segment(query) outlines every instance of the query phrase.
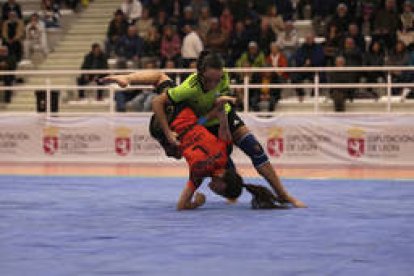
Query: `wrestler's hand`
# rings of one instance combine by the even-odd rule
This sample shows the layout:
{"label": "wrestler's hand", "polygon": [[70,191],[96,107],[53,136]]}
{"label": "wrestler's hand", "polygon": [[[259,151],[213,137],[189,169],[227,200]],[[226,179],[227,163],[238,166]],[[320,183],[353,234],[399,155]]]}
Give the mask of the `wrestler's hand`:
{"label": "wrestler's hand", "polygon": [[169,130],[167,134],[166,132],[166,137],[169,143],[174,146],[178,147],[180,144],[180,143],[177,138],[178,136],[179,135],[175,132],[170,130],[170,132]]}
{"label": "wrestler's hand", "polygon": [[106,83],[114,82],[118,84],[119,86],[123,88],[127,87],[129,83],[128,79],[126,75],[109,75],[111,76],[107,76],[100,79],[101,82]]}
{"label": "wrestler's hand", "polygon": [[299,208],[307,208],[307,206],[301,201],[291,196],[290,195],[288,200],[294,207]]}
{"label": "wrestler's hand", "polygon": [[200,192],[196,192],[194,196],[194,205],[195,203],[197,207],[204,205],[206,201],[206,198],[204,194]]}
{"label": "wrestler's hand", "polygon": [[219,106],[223,106],[226,102],[227,103],[235,104],[237,100],[235,97],[227,96],[222,96],[218,97],[215,101],[215,105]]}

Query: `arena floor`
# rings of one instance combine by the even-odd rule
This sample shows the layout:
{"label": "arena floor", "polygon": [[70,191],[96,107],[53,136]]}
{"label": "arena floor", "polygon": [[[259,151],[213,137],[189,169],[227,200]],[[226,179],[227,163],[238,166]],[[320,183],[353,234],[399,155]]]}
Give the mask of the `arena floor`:
{"label": "arena floor", "polygon": [[[272,210],[250,210],[250,196],[245,192],[237,205],[229,205],[202,186],[201,190],[207,195],[207,203],[200,210],[179,212],[175,211],[175,203],[185,181],[186,168],[152,168],[148,166],[104,165],[83,166],[79,165],[13,165],[1,164],[0,169],[0,275],[238,275],[412,275],[414,254],[414,207],[414,174],[410,169],[363,169],[351,168],[333,169],[301,168],[282,168],[278,170],[288,190],[310,206],[306,209]],[[247,168],[243,170],[248,182],[266,184]]]}

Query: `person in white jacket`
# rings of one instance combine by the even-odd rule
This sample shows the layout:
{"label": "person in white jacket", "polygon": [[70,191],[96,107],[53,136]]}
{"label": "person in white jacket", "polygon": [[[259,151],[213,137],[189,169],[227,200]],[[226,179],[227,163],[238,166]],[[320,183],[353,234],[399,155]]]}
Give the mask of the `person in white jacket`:
{"label": "person in white jacket", "polygon": [[188,67],[191,62],[196,60],[203,49],[204,48],[203,43],[200,37],[196,31],[195,31],[193,26],[189,25],[184,25],[183,30],[186,35],[184,36],[182,45],[181,50],[181,54],[183,61],[183,67]]}
{"label": "person in white jacket", "polygon": [[36,48],[41,50],[45,57],[49,53],[49,49],[47,39],[47,35],[45,25],[40,19],[38,14],[36,13],[31,15],[30,21],[26,24],[25,31],[24,52],[25,58],[30,59],[32,53]]}
{"label": "person in white jacket", "polygon": [[142,16],[142,5],[140,1],[138,0],[124,0],[124,1],[121,5],[121,9],[125,15],[129,23],[132,24]]}

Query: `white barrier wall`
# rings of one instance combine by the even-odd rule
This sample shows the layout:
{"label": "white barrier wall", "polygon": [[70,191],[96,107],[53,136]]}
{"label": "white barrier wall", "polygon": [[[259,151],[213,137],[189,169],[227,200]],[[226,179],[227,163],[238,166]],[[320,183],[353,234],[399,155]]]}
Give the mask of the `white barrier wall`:
{"label": "white barrier wall", "polygon": [[[242,118],[259,139],[274,164],[326,164],[333,165],[350,164],[383,165],[401,166],[414,164],[414,117],[406,115],[352,115],[340,115],[295,115],[276,117],[269,119],[260,119],[249,115]],[[178,161],[164,157],[162,149],[149,135],[148,130],[149,117],[104,116],[100,117],[54,118],[46,119],[44,115],[34,116],[14,116],[0,116],[0,162],[29,162],[36,161],[59,162],[122,162],[133,163],[138,162],[153,163]],[[238,163],[246,163],[250,162],[240,151],[235,150],[231,157]]]}

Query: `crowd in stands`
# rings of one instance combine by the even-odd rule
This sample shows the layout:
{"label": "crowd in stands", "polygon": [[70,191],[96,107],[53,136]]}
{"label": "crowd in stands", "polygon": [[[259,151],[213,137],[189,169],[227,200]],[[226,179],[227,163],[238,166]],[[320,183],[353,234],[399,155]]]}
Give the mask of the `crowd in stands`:
{"label": "crowd in stands", "polygon": [[[414,24],[413,1],[385,0],[351,0],[347,1],[335,0],[263,0],[259,1],[247,0],[172,0],[168,1],[152,0],[124,0],[108,25],[107,38],[105,45],[105,51],[108,57],[117,59],[117,68],[145,68],[148,63],[159,68],[173,67],[178,68],[189,68],[202,50],[207,49],[220,53],[229,67],[296,67],[414,65]],[[287,82],[300,83],[313,80],[313,73],[279,73],[254,74],[249,78],[251,83],[282,83]],[[382,72],[360,72],[356,73],[329,73],[321,76],[321,81],[354,82],[382,82],[386,79]],[[259,101],[269,100],[269,111],[273,111],[280,97],[280,89],[250,89],[250,109],[259,110]],[[313,31],[307,34],[301,39],[296,31],[294,20],[312,20]],[[412,80],[412,74],[403,72],[392,72],[393,82],[408,82]],[[330,91],[335,100],[348,98],[352,101],[356,91]],[[305,93],[302,89],[297,89],[298,101],[303,101]],[[379,95],[370,89],[367,94],[378,100]],[[233,77],[233,81],[241,82],[243,75]],[[395,89],[394,94],[401,94],[401,90]]]}
{"label": "crowd in stands", "polygon": [[[60,28],[60,7],[64,6],[75,11],[79,11],[80,0],[39,0],[39,8],[32,13],[28,18],[25,19],[21,4],[14,0],[8,0],[1,3],[1,19],[0,24],[1,28],[0,57],[0,70],[16,70],[18,63],[24,59],[30,59],[36,49],[46,57],[50,51],[47,38],[47,28]],[[17,79],[13,76],[4,76],[0,78],[4,86],[11,86],[17,81],[22,81],[21,79]],[[3,99],[5,103],[10,103],[12,98],[12,91],[6,90]]]}

